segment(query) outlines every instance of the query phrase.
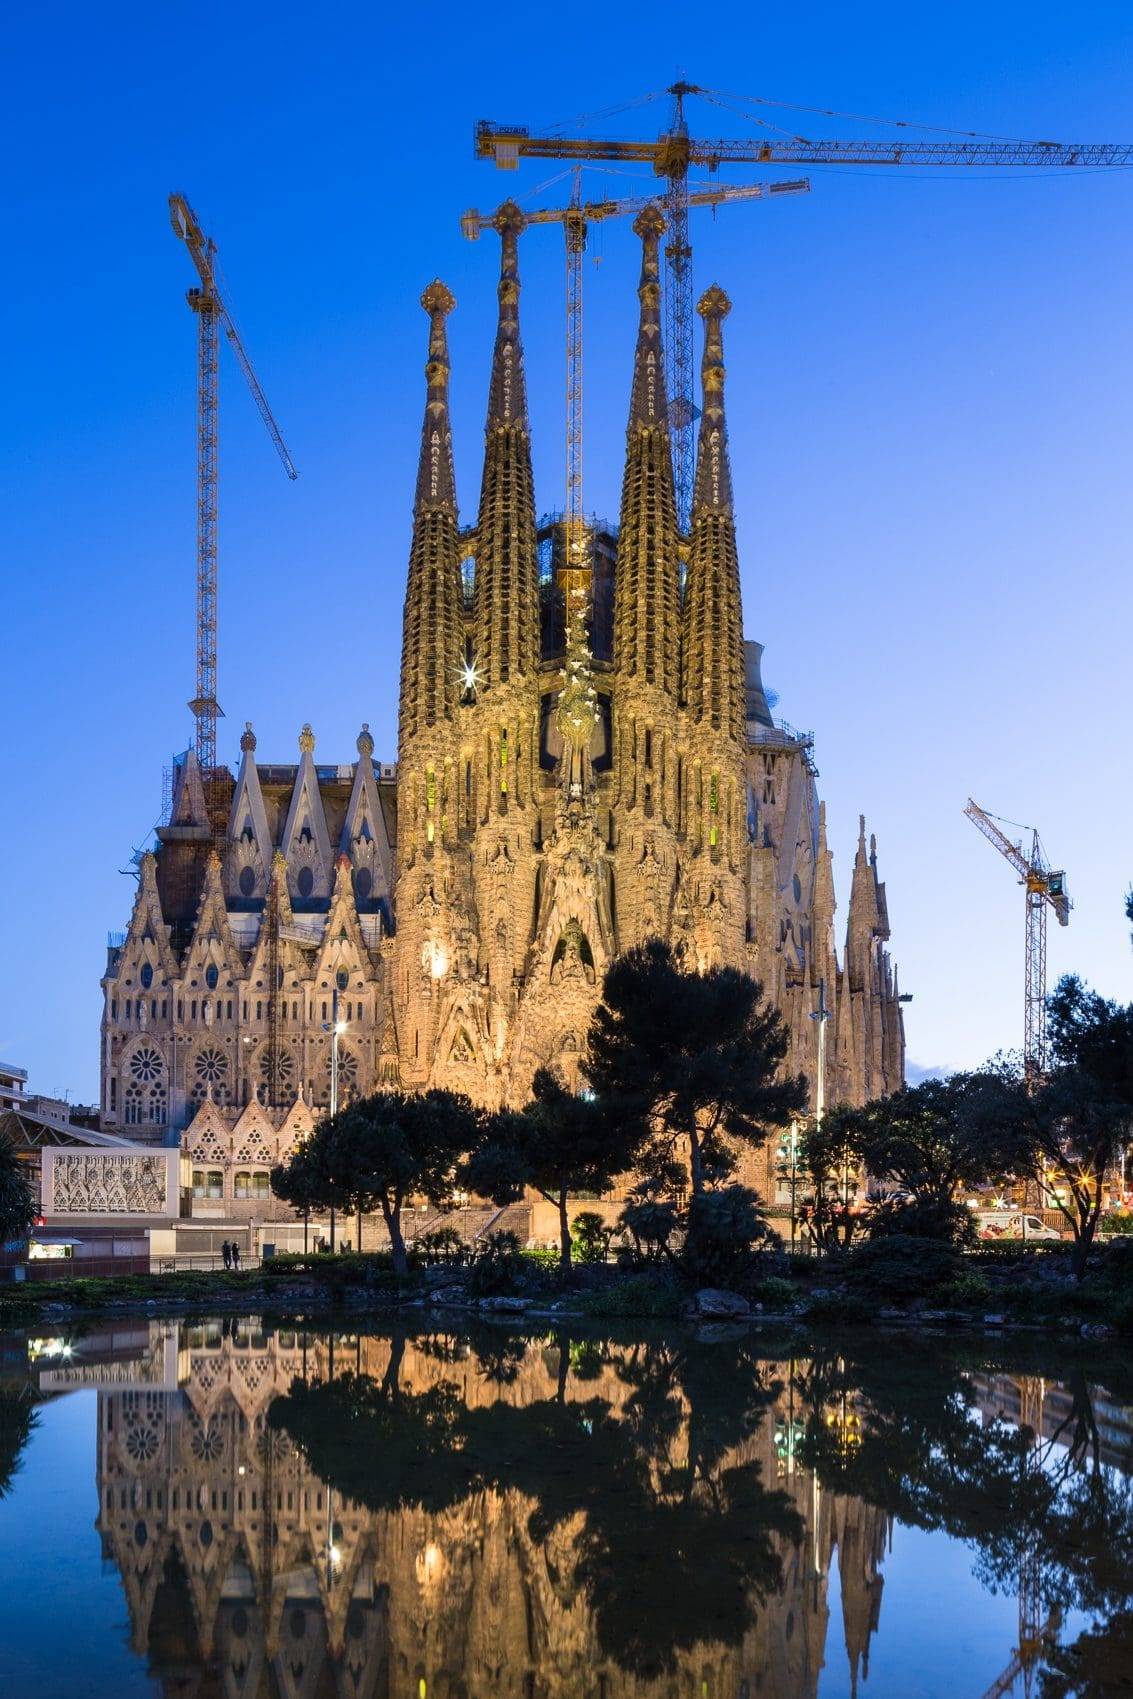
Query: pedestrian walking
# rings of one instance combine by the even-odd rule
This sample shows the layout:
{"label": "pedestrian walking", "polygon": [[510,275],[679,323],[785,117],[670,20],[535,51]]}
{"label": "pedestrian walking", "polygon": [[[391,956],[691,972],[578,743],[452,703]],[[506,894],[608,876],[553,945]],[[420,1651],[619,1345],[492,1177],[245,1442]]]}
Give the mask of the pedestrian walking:
{"label": "pedestrian walking", "polygon": [[232,1266],[235,1270],[239,1270],[240,1264],[240,1252],[238,1243],[233,1241],[231,1247]]}
{"label": "pedestrian walking", "polygon": [[224,1266],[226,1270],[231,1268],[232,1264],[232,1254],[233,1248],[227,1239],[222,1244],[222,1254]]}

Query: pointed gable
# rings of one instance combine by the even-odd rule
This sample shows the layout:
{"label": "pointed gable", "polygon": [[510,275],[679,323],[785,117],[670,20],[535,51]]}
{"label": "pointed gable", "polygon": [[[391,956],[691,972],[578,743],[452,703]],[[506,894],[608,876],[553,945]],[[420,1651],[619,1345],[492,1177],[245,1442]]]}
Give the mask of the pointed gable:
{"label": "pointed gable", "polygon": [[333,858],[313,755],[315,740],[310,725],[305,723],[299,738],[300,762],[288,812],[281,845],[287,868],[287,886],[293,900],[326,899],[331,889]]}
{"label": "pointed gable", "polygon": [[354,980],[359,977],[371,982],[375,975],[359,924],[352,889],[350,860],[346,855],[340,855],[336,865],[334,886],[330,907],[314,974],[316,983],[334,987],[339,971],[345,971]]}
{"label": "pointed gable", "polygon": [[214,850],[209,855],[206,865],[204,883],[190,944],[182,969],[182,981],[188,989],[230,995],[243,974],[243,961],[231,932],[223,890],[219,857]]}
{"label": "pointed gable", "polygon": [[[119,954],[115,977],[121,984],[130,981],[143,990],[162,988],[178,975],[178,963],[170,945],[157,885],[155,856],[148,852],[142,858],[137,892],[125,942]],[[143,985],[143,970],[147,967],[150,986]]]}
{"label": "pointed gable", "polygon": [[272,841],[255,759],[256,740],[250,721],[240,741],[242,755],[228,826],[228,848],[225,885],[230,896],[244,899],[265,897],[272,856]]}
{"label": "pointed gable", "polygon": [[340,855],[348,856],[353,872],[354,888],[358,904],[389,902],[392,884],[393,859],[373,765],[374,744],[368,725],[364,724],[357,740],[358,760],[355,766],[353,785],[339,844]]}
{"label": "pointed gable", "polygon": [[201,774],[195,751],[190,749],[178,766],[170,823],[173,827],[200,827],[208,830],[209,818]]}

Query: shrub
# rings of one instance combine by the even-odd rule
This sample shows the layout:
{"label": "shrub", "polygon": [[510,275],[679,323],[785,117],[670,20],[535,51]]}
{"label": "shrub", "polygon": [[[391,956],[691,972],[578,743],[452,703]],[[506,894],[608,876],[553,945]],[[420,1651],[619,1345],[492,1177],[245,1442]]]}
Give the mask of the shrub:
{"label": "shrub", "polygon": [[798,1295],[795,1287],[791,1280],[775,1275],[769,1275],[758,1280],[753,1287],[753,1297],[759,1302],[777,1309],[784,1310],[794,1307]]}
{"label": "shrub", "polygon": [[986,1304],[991,1296],[991,1286],[983,1276],[976,1272],[962,1272],[939,1291],[939,1298],[950,1307],[965,1308],[977,1308]]}
{"label": "shrub", "polygon": [[740,1185],[730,1185],[719,1190],[694,1195],[689,1205],[687,1234],[682,1259],[682,1266],[689,1279],[698,1284],[726,1284],[742,1279],[751,1272],[751,1258],[756,1249],[778,1249],[781,1242],[762,1214],[756,1193]]}
{"label": "shrub", "polygon": [[869,1239],[852,1250],[846,1260],[844,1279],[852,1295],[881,1304],[901,1304],[938,1293],[940,1289],[959,1278],[962,1268],[961,1253],[953,1243],[895,1233]]}
{"label": "shrub", "polygon": [[572,1238],[574,1255],[580,1263],[605,1263],[611,1232],[600,1213],[592,1211],[585,1211],[576,1216],[572,1224]]}
{"label": "shrub", "polygon": [[516,1294],[523,1288],[526,1262],[518,1235],[510,1231],[498,1231],[488,1235],[477,1247],[468,1284],[470,1295],[480,1297]]}
{"label": "shrub", "polygon": [[596,1318],[632,1317],[637,1318],[669,1318],[679,1315],[681,1300],[676,1284],[667,1278],[640,1272],[615,1284],[586,1294],[583,1299],[583,1309],[587,1315]]}
{"label": "shrub", "polygon": [[1102,1234],[1118,1236],[1133,1236],[1133,1211],[1127,1210],[1114,1210],[1102,1218],[1099,1229]]}
{"label": "shrub", "polygon": [[819,1322],[835,1322],[853,1325],[867,1325],[875,1319],[875,1307],[862,1298],[846,1294],[820,1290],[807,1302],[806,1315],[808,1320]]}
{"label": "shrub", "polygon": [[465,1245],[461,1234],[455,1227],[447,1226],[429,1232],[416,1241],[415,1247],[426,1265],[464,1261]]}
{"label": "shrub", "polygon": [[978,1242],[978,1233],[972,1212],[964,1203],[931,1199],[919,1200],[912,1198],[886,1198],[874,1203],[870,1209],[867,1229],[869,1238],[875,1240],[898,1236],[962,1246],[975,1246]]}

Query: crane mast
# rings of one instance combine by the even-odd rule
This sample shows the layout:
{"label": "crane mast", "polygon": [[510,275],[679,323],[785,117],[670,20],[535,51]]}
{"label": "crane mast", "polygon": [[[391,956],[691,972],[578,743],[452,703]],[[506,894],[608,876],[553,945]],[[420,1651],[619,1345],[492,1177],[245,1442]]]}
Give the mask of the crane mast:
{"label": "crane mast", "polygon": [[1024,1065],[1028,1080],[1041,1078],[1046,1066],[1047,911],[1053,909],[1061,926],[1068,925],[1071,905],[1067,892],[1065,872],[1049,868],[1037,830],[1031,829],[1030,853],[1024,853],[1022,843],[1012,841],[1001,829],[997,820],[969,798],[964,813],[1016,871],[1025,893]]}
{"label": "crane mast", "polygon": [[198,331],[197,395],[197,562],[196,585],[196,690],[189,705],[195,720],[195,749],[205,791],[214,839],[224,831],[218,782],[217,721],[222,714],[217,695],[218,434],[219,368],[219,331],[223,329],[290,480],[298,475],[218,286],[215,241],[205,234],[185,196],[176,192],[169,197],[170,220],[175,235],[185,243],[201,282],[187,291],[188,304],[196,316]]}
{"label": "crane mast", "polygon": [[[589,532],[585,518],[583,483],[583,260],[587,245],[589,225],[615,217],[633,216],[656,202],[655,196],[584,202],[581,198],[581,167],[575,171],[570,203],[562,208],[539,208],[524,215],[526,224],[562,223],[565,241],[566,269],[566,486],[565,516],[566,558],[570,574],[586,574],[589,569]],[[810,182],[806,178],[784,182],[721,186],[688,192],[686,183],[686,208],[716,207],[738,201],[809,192]],[[498,214],[483,214],[473,207],[462,215],[461,228],[467,239],[476,240],[486,230],[494,227]]]}
{"label": "crane mast", "polygon": [[674,478],[680,527],[687,535],[690,519],[694,452],[692,254],[688,230],[688,171],[693,165],[713,171],[726,164],[966,167],[1116,168],[1133,164],[1133,145],[980,140],[915,141],[815,140],[799,137],[699,139],[690,136],[683,106],[690,95],[714,96],[716,92],[682,80],[667,89],[675,104],[669,130],[656,139],[644,140],[534,135],[525,127],[478,122],[474,135],[475,156],[493,161],[499,169],[516,170],[522,157],[582,163],[605,161],[646,163],[666,182],[664,202],[668,231],[666,250],[666,360],[673,439]]}

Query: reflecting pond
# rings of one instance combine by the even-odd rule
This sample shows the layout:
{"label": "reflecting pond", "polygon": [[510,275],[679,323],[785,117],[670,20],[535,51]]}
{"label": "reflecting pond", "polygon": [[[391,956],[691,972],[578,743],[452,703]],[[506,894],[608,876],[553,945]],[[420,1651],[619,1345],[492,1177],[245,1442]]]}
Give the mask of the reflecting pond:
{"label": "reflecting pond", "polygon": [[694,1331],[444,1331],[352,1322],[361,1332],[299,1331],[252,1317],[199,1323],[129,1321],[71,1336],[0,1335],[0,1676],[5,1694],[334,1699],[810,1699],[1032,1694],[1038,1699],[1110,1699],[1133,1690],[1133,1359],[1116,1350],[1008,1340],[781,1334],[722,1326]]}

